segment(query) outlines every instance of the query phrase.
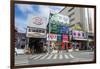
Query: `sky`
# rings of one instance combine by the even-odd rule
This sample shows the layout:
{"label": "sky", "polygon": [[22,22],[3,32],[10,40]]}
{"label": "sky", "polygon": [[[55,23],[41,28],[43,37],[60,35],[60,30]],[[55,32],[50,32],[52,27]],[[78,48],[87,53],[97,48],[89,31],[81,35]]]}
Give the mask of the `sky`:
{"label": "sky", "polygon": [[25,33],[26,31],[27,24],[27,20],[29,15],[33,15],[38,16],[36,15],[48,17],[48,13],[52,12],[56,12],[57,13],[63,9],[65,7],[61,6],[53,6],[41,5],[27,4],[15,4],[15,27],[19,33],[20,32]]}

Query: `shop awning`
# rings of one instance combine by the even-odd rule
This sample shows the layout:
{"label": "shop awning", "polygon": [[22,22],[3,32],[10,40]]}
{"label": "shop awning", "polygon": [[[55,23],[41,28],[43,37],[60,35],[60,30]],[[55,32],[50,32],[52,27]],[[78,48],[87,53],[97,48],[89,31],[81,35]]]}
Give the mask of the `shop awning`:
{"label": "shop awning", "polygon": [[75,40],[86,41],[88,41],[88,39],[72,39]]}

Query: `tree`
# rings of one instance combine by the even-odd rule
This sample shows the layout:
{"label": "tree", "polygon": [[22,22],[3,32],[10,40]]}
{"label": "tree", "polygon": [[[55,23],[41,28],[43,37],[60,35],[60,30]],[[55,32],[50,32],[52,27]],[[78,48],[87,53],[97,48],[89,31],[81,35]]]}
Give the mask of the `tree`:
{"label": "tree", "polygon": [[76,26],[76,24],[71,28],[74,30],[78,30],[82,31],[82,28],[77,24]]}

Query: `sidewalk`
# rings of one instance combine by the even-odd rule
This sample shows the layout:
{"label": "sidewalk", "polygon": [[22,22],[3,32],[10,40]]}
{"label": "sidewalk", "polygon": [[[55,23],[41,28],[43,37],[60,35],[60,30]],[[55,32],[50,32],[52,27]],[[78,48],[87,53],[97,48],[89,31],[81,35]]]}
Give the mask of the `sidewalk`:
{"label": "sidewalk", "polygon": [[20,55],[15,56],[15,65],[27,65],[28,63],[28,59],[31,55],[20,54]]}

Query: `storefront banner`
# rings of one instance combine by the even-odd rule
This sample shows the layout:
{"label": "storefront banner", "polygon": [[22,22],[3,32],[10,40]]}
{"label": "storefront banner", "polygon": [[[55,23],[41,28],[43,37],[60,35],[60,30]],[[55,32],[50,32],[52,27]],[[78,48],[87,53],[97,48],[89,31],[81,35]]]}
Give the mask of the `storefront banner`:
{"label": "storefront banner", "polygon": [[73,39],[78,39],[76,38],[81,39],[86,39],[86,33],[82,31],[73,31],[72,33]]}
{"label": "storefront banner", "polygon": [[63,34],[62,37],[63,42],[68,42],[68,35]]}
{"label": "storefront banner", "polygon": [[57,34],[47,34],[47,40],[50,41],[57,41]]}

